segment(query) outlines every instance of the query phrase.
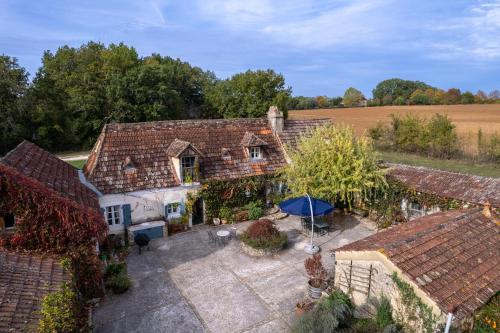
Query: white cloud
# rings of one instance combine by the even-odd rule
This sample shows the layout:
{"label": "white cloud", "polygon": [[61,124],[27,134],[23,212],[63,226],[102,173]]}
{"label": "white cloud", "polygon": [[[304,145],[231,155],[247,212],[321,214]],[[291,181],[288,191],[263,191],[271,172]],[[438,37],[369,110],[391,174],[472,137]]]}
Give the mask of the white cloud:
{"label": "white cloud", "polygon": [[204,1],[200,0],[197,4],[203,18],[222,24],[234,33],[251,31],[281,43],[301,47],[320,49],[336,45],[349,45],[363,43],[375,43],[383,37],[387,30],[389,20],[381,15],[373,15],[377,11],[383,11],[389,15],[388,6],[393,0],[379,0],[365,1],[361,0],[345,1],[338,1],[294,0],[290,1],[278,0],[273,1],[263,0],[249,0],[245,1],[229,0]]}
{"label": "white cloud", "polygon": [[439,24],[431,29],[437,32],[444,32],[443,42],[439,43],[434,43],[435,48],[435,52],[431,54],[432,57],[444,59],[453,59],[465,57],[475,59],[494,59],[500,57],[500,0],[492,1],[480,1],[476,5],[468,7],[465,15],[447,20],[443,23]]}

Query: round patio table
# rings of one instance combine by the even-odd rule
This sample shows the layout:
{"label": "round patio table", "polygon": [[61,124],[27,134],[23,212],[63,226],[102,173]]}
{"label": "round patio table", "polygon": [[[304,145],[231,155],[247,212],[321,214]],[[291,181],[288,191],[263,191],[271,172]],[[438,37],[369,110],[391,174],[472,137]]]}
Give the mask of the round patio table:
{"label": "round patio table", "polygon": [[219,230],[221,231],[217,231],[217,236],[222,237],[228,237],[230,234],[231,233],[227,230]]}
{"label": "round patio table", "polygon": [[227,230],[218,230],[216,234],[220,239],[221,243],[225,245],[228,243],[230,236],[230,232]]}

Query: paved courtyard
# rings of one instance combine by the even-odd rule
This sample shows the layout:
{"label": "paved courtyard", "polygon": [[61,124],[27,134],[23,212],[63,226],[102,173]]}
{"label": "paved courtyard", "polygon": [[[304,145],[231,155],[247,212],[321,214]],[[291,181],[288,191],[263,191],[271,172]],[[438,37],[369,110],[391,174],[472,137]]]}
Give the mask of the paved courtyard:
{"label": "paved courtyard", "polygon": [[[302,249],[308,240],[302,233],[299,218],[289,217],[277,222],[278,229],[288,232],[289,244],[279,255],[271,258],[252,258],[243,253],[238,242],[234,240],[224,247],[219,247],[209,243],[206,230],[222,230],[231,226],[212,227],[204,225],[195,227],[192,231],[152,242],[150,251],[145,251],[140,255],[135,247],[127,259],[129,273],[133,280],[133,287],[124,294],[109,297],[94,313],[94,332],[282,332],[288,330],[294,319],[295,304],[307,295],[307,278],[303,263],[307,255]],[[373,234],[375,230],[370,224],[353,217],[340,215],[335,217],[335,226],[329,235],[314,238],[315,244],[321,245],[324,265],[329,269],[333,268],[334,262],[329,250]],[[250,221],[235,225],[240,230],[245,229]]]}

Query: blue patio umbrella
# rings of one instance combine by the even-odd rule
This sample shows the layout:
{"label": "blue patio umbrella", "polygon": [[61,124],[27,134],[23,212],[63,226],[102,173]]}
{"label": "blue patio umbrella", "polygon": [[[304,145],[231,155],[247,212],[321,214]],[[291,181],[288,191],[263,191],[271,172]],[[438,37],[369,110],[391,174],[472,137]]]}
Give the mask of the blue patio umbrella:
{"label": "blue patio umbrella", "polygon": [[280,209],[285,212],[289,214],[298,216],[303,217],[311,217],[311,223],[312,225],[310,245],[305,246],[304,250],[311,254],[317,253],[319,250],[318,246],[313,245],[314,223],[314,216],[323,216],[328,214],[332,212],[334,208],[331,204],[323,200],[312,198],[307,194],[305,196],[286,200],[279,204]]}

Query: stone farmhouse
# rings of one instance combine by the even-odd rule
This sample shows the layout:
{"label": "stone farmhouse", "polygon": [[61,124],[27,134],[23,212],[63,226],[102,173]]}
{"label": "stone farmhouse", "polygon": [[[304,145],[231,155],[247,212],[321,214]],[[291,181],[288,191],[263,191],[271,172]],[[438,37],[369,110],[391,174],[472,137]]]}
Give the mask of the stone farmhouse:
{"label": "stone farmhouse", "polygon": [[[230,180],[245,177],[272,174],[287,163],[286,147],[295,145],[299,137],[309,129],[330,122],[326,120],[285,120],[281,111],[271,106],[266,118],[242,119],[186,120],[107,124],[103,129],[84,167],[84,173],[87,180],[94,185],[99,195],[99,202],[109,226],[110,233],[121,234],[127,227],[131,234],[141,231],[153,238],[166,236],[166,221],[179,218],[184,212],[188,194],[198,191],[204,181],[217,180]],[[192,214],[189,218],[189,226],[205,222],[204,205],[200,198],[194,205]]]}

